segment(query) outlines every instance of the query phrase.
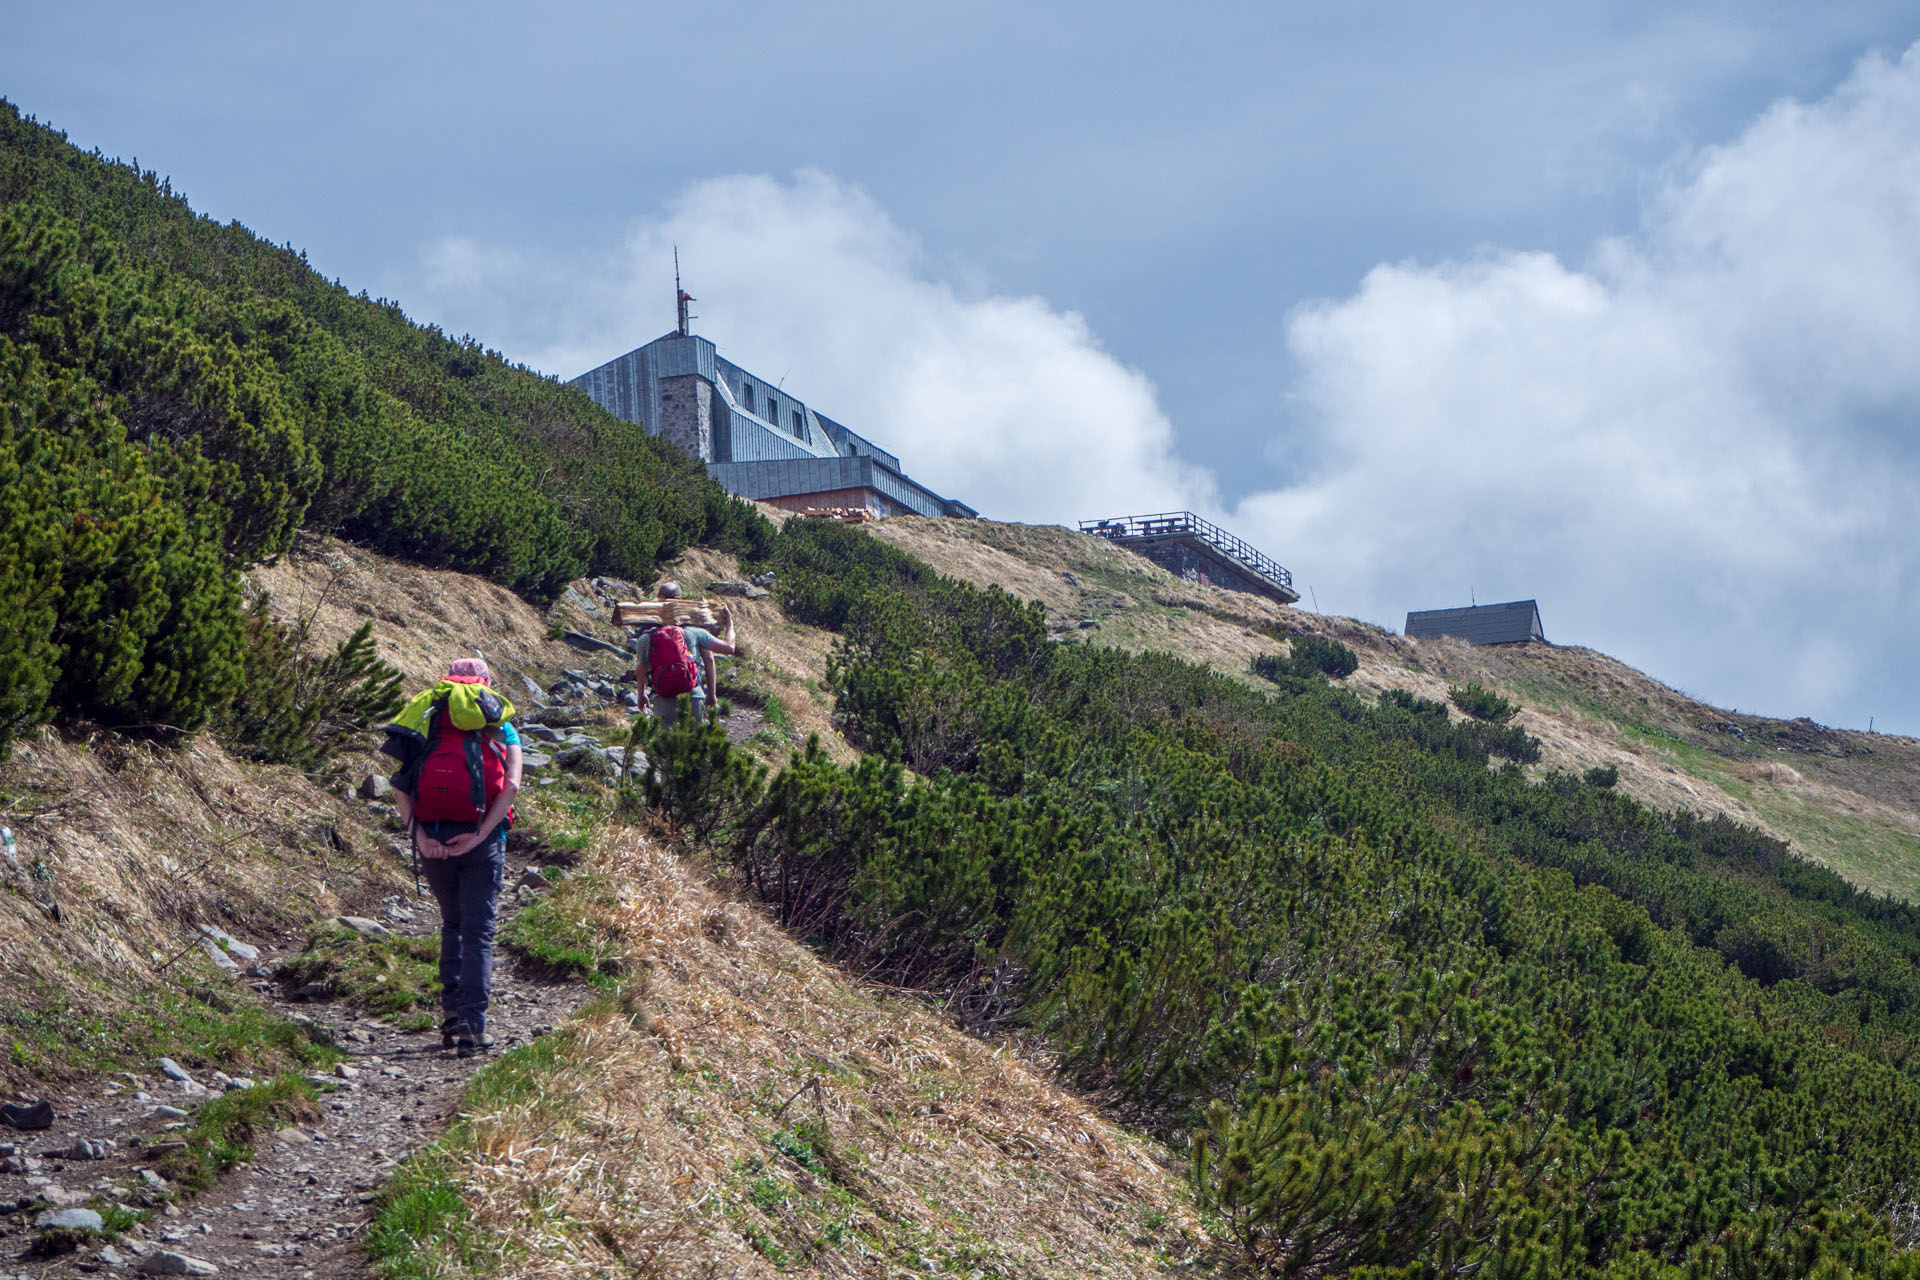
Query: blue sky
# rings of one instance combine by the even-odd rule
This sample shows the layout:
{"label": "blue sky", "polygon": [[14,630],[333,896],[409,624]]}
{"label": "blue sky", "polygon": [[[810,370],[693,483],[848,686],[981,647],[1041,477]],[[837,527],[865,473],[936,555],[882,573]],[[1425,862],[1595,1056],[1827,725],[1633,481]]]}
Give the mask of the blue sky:
{"label": "blue sky", "polygon": [[297,11],[84,4],[9,6],[0,92],[75,140],[169,174],[201,210],[303,248],[324,272],[566,377],[669,328],[665,248],[680,243],[704,330],[735,358],[899,451],[918,476],[1000,516],[1055,520],[1190,503],[1226,521],[1291,566],[1324,607],[1395,625],[1406,608],[1538,595],[1551,639],[1597,646],[1723,705],[1920,731],[1920,689],[1904,653],[1914,625],[1913,430],[1920,401],[1904,288],[1915,282],[1920,209],[1904,170],[1920,168],[1913,5],[777,5],[335,6]]}

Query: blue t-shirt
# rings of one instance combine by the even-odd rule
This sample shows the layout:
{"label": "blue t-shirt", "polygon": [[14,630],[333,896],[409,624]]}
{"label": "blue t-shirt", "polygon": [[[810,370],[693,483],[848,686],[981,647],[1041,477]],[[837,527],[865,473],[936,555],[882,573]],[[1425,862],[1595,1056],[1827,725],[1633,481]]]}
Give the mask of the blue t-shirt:
{"label": "blue t-shirt", "polygon": [[511,721],[503,721],[499,728],[502,742],[508,746],[517,746],[521,745],[520,737]]}

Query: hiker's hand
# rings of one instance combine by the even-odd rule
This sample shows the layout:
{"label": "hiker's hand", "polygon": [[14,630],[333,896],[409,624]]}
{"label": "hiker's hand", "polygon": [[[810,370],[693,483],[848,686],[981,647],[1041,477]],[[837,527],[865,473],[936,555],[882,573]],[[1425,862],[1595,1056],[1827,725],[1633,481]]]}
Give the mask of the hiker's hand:
{"label": "hiker's hand", "polygon": [[479,832],[471,832],[457,835],[444,843],[444,847],[447,851],[447,856],[454,857],[462,855],[476,845],[480,839]]}
{"label": "hiker's hand", "polygon": [[453,855],[447,847],[439,841],[422,832],[416,834],[416,843],[422,858],[438,860],[447,858]]}

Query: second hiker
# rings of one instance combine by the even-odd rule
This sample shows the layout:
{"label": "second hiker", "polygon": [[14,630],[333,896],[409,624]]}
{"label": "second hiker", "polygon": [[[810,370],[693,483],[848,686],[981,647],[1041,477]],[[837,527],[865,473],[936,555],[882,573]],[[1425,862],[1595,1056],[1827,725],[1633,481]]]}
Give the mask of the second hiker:
{"label": "second hiker", "polygon": [[[663,625],[642,634],[636,645],[636,679],[647,694],[647,701],[663,730],[676,723],[680,710],[679,697],[689,697],[695,723],[704,722],[707,707],[714,705],[716,676],[714,657],[736,653],[734,623],[730,610],[721,608],[725,639],[715,637],[707,630],[698,626]],[[682,591],[676,582],[661,583],[658,595],[663,599],[679,599]]]}

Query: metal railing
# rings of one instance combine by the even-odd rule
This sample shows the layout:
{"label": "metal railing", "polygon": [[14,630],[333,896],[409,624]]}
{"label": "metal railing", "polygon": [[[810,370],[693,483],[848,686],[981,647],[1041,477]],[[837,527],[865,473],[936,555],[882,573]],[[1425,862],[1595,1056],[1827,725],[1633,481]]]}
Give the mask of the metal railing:
{"label": "metal railing", "polygon": [[1288,570],[1254,547],[1190,511],[1175,512],[1080,521],[1079,530],[1119,542],[1194,536],[1228,559],[1273,584],[1292,593],[1292,577]]}

